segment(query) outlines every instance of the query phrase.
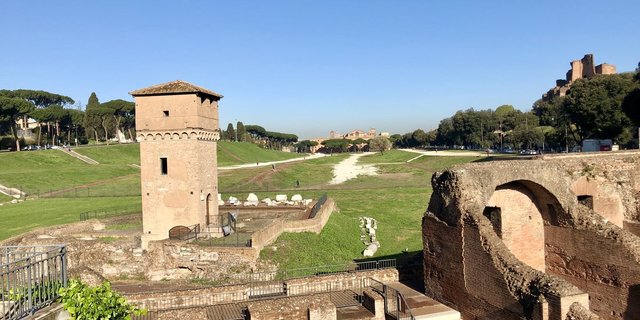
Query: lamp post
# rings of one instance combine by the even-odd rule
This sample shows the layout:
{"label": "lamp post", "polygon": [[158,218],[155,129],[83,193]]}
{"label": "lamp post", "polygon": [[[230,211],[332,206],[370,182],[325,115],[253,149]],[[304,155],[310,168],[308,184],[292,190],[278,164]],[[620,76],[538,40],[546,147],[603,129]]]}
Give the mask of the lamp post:
{"label": "lamp post", "polygon": [[238,140],[238,124],[237,126],[238,122],[237,119],[233,119],[236,121],[235,136],[235,142],[239,141]]}

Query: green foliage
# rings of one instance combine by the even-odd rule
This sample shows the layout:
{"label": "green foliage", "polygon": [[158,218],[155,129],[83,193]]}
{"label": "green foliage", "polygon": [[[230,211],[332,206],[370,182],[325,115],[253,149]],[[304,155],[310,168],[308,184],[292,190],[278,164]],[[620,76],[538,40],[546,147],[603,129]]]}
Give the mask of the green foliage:
{"label": "green foliage", "polygon": [[236,140],[235,131],[232,123],[229,123],[225,132],[224,140],[225,139],[228,141],[234,141]]}
{"label": "green foliage", "polygon": [[98,98],[95,92],[92,92],[89,98],[86,106],[86,110],[87,110],[99,107],[100,105],[99,99]]}
{"label": "green foliage", "polygon": [[567,115],[569,120],[575,125],[578,143],[591,138],[612,139],[616,140],[623,133],[624,127],[630,125],[630,120],[624,113],[622,107],[623,100],[635,87],[630,75],[620,74],[616,75],[598,75],[591,78],[576,80],[563,102],[562,111]]}
{"label": "green foliage", "polygon": [[348,147],[351,142],[350,140],[342,139],[330,139],[326,140],[321,143],[330,153],[339,152],[346,152]]}
{"label": "green foliage", "polygon": [[317,146],[319,142],[307,140],[303,140],[293,145],[295,147],[297,152],[309,152],[311,151],[311,147]]}
{"label": "green foliage", "polygon": [[101,285],[94,287],[90,287],[78,280],[72,279],[67,287],[59,289],[60,300],[65,310],[68,311],[72,319],[100,320],[101,319],[131,319],[131,315],[142,315],[146,314],[146,310],[139,309],[129,304],[124,297],[112,290],[109,283],[105,281]]}
{"label": "green foliage", "polygon": [[238,121],[236,127],[238,139],[237,140],[242,142],[245,141],[245,137],[246,133],[244,124],[242,122]]}
{"label": "green foliage", "polygon": [[267,137],[266,136],[266,131],[263,127],[256,125],[246,125],[245,128],[246,132],[250,134],[254,139]]}
{"label": "green foliage", "polygon": [[[384,155],[384,151],[389,150],[391,147],[391,142],[385,137],[379,136],[369,140],[369,149],[372,151],[380,151],[382,155],[383,153]],[[426,138],[426,133],[425,136]]]}

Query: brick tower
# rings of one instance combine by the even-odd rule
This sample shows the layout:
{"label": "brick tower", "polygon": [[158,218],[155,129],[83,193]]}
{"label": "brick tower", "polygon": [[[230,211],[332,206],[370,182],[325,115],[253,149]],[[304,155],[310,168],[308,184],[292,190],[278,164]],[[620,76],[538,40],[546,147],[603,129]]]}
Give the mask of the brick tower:
{"label": "brick tower", "polygon": [[149,241],[167,239],[171,230],[176,231],[197,225],[200,229],[208,227],[210,220],[218,217],[217,188],[217,159],[216,152],[219,135],[218,103],[222,95],[186,82],[178,80],[129,92],[135,98],[136,108],[136,123],[137,139],[140,143],[141,186],[142,196],[143,226],[142,247],[146,248]]}

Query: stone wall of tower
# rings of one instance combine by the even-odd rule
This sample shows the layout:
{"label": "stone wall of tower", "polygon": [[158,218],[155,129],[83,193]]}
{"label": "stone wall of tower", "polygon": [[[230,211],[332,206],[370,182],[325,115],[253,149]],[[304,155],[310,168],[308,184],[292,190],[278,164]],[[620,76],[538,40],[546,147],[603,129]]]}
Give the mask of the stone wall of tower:
{"label": "stone wall of tower", "polygon": [[202,230],[209,224],[209,219],[217,219],[218,212],[217,193],[217,169],[216,142],[219,138],[217,100],[211,97],[192,94],[180,94],[136,96],[136,122],[137,136],[140,146],[142,206],[143,212],[143,248],[150,241],[169,238],[169,229],[178,226],[190,227],[198,224]]}

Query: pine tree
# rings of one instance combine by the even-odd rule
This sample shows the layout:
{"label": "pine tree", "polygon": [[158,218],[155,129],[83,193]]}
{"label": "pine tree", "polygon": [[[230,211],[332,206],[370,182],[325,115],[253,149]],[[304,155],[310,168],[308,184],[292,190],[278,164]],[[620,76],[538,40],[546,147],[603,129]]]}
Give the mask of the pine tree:
{"label": "pine tree", "polygon": [[246,131],[244,126],[242,122],[237,122],[237,127],[236,125],[237,133],[237,140],[240,141],[245,141],[245,137]]}
{"label": "pine tree", "polygon": [[95,92],[92,92],[88,100],[88,102],[86,106],[86,110],[87,110],[100,106],[100,103],[97,96]]}
{"label": "pine tree", "polygon": [[233,141],[235,141],[235,131],[232,123],[229,123],[225,132],[225,136],[226,140]]}

